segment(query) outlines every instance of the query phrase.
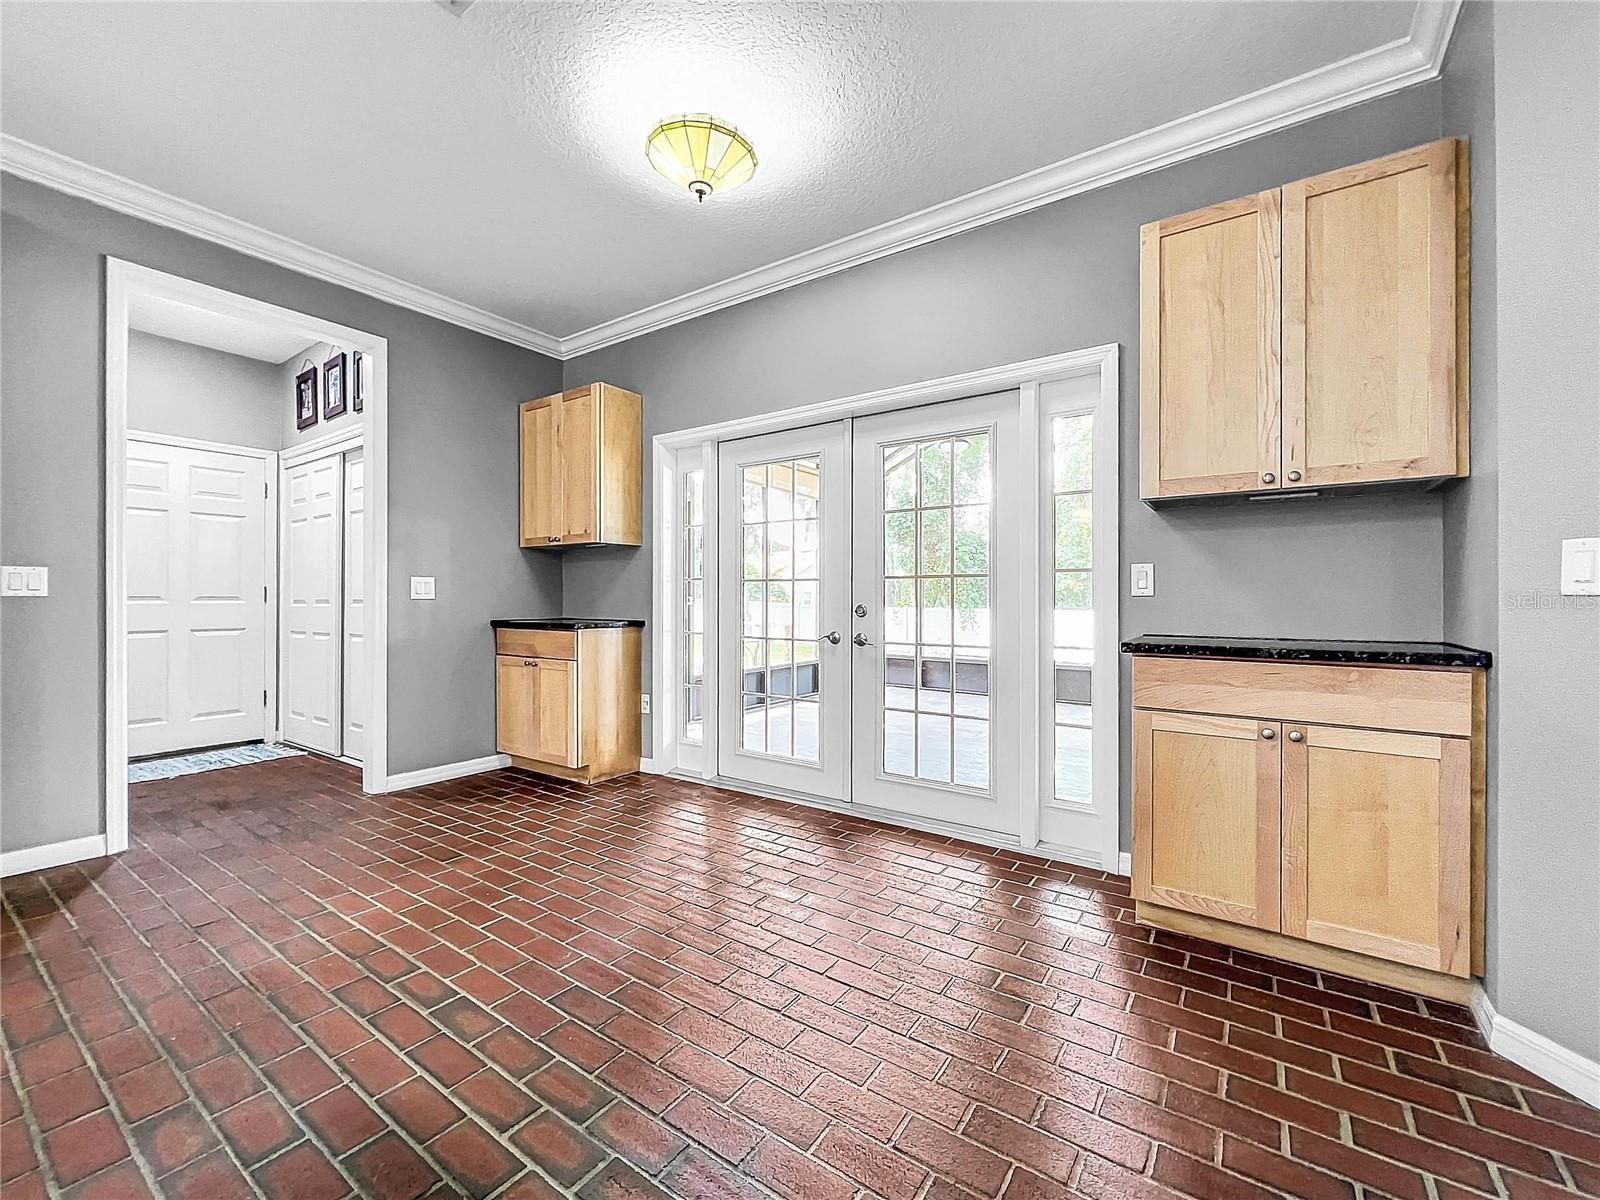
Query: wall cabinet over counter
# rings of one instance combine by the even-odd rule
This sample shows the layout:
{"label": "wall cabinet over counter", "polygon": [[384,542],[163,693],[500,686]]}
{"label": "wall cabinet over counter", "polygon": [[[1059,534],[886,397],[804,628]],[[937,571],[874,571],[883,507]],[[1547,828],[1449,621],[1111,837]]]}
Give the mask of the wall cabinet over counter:
{"label": "wall cabinet over counter", "polygon": [[[1139,920],[1323,969],[1459,1001],[1483,969],[1484,739],[1484,668],[1407,662],[1305,662],[1148,655],[1134,651],[1132,886]],[[1480,661],[1462,647],[1437,647],[1457,661]]]}
{"label": "wall cabinet over counter", "polygon": [[524,547],[550,547],[579,544],[640,545],[642,541],[642,485],[643,477],[642,398],[637,394],[601,382],[523,403],[520,408],[520,544]]}
{"label": "wall cabinet over counter", "polygon": [[1141,497],[1147,501],[1447,479],[1468,474],[1467,304],[1470,218],[1466,142],[1449,139],[1145,226],[1141,231]]}

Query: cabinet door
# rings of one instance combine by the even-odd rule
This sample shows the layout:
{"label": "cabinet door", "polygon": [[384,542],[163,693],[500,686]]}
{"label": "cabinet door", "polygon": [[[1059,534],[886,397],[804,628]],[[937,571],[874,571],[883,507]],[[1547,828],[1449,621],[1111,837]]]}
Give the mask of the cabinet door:
{"label": "cabinet door", "polygon": [[534,707],[533,746],[527,757],[570,767],[578,765],[578,716],[576,663],[567,660],[535,659],[534,664]]}
{"label": "cabinet door", "polygon": [[1450,475],[1466,471],[1465,332],[1456,322],[1465,319],[1465,254],[1458,260],[1458,233],[1466,234],[1467,210],[1458,211],[1458,142],[1449,140],[1287,185],[1283,190],[1284,335],[1283,340],[1284,470],[1289,487]]}
{"label": "cabinet door", "polygon": [[1280,194],[1274,190],[1144,226],[1141,232],[1141,495],[1146,498],[1269,489],[1278,487],[1280,410]]}
{"label": "cabinet door", "polygon": [[563,480],[563,513],[560,531],[565,542],[597,541],[598,519],[598,398],[592,386],[565,393],[561,399],[559,423],[559,449]]}
{"label": "cabinet door", "polygon": [[1138,899],[1272,931],[1280,929],[1280,784],[1279,725],[1269,722],[1144,710],[1134,711],[1133,895]]}
{"label": "cabinet door", "polygon": [[557,427],[559,412],[558,400],[554,398],[524,404],[521,409],[520,435],[520,497],[521,501],[520,542],[522,546],[544,545],[559,542],[564,531],[560,448]]}
{"label": "cabinet door", "polygon": [[1470,973],[1470,753],[1468,740],[1334,727],[1287,725],[1283,753],[1284,798],[1283,933],[1316,942],[1463,977]]}
{"label": "cabinet door", "polygon": [[536,696],[534,660],[506,655],[496,655],[497,706],[497,751],[523,758],[535,758]]}

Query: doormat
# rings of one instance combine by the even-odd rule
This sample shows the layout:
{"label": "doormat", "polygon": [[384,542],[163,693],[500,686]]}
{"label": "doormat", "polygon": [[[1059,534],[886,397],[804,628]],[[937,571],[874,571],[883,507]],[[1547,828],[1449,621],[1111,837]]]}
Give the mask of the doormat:
{"label": "doormat", "polygon": [[282,744],[253,743],[244,745],[184,754],[132,763],[128,767],[128,782],[135,783],[172,778],[229,767],[287,757],[304,755],[305,751]]}

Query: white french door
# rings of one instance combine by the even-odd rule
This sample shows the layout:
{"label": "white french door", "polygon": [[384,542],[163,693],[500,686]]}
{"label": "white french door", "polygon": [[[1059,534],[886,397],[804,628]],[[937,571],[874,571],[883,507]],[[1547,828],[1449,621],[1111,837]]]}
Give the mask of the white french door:
{"label": "white french door", "polygon": [[128,754],[134,757],[264,738],[266,730],[266,622],[267,534],[264,459],[256,457],[129,438],[125,514]]}
{"label": "white french door", "polygon": [[853,476],[852,801],[857,804],[1009,835],[1019,831],[1021,698],[1035,675],[1021,661],[1021,630],[1037,616],[1021,582],[1021,548],[1025,529],[1031,536],[1033,504],[1020,483],[1018,394],[1010,392],[858,419],[853,424]]}
{"label": "white french door", "polygon": [[723,777],[843,801],[849,764],[850,647],[847,641],[849,594],[849,468],[844,424],[831,424],[724,443],[719,447],[718,558],[719,618],[718,771]]}
{"label": "white french door", "polygon": [[282,733],[286,741],[334,756],[341,754],[341,607],[343,480],[343,455],[335,453],[284,470],[283,589],[283,628],[281,654]]}

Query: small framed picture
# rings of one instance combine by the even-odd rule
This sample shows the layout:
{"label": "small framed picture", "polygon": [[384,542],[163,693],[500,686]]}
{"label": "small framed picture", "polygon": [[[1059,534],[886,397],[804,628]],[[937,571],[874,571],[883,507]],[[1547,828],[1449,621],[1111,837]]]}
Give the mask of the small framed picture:
{"label": "small framed picture", "polygon": [[351,355],[350,405],[353,412],[360,413],[364,410],[364,402],[366,387],[366,372],[368,368],[368,356],[356,350]]}
{"label": "small framed picture", "polygon": [[347,409],[346,386],[347,355],[341,351],[323,364],[323,394],[322,415],[324,420],[330,420],[345,413]]}
{"label": "small framed picture", "polygon": [[295,402],[296,428],[304,430],[318,422],[318,373],[316,367],[312,366],[298,374],[295,381]]}

